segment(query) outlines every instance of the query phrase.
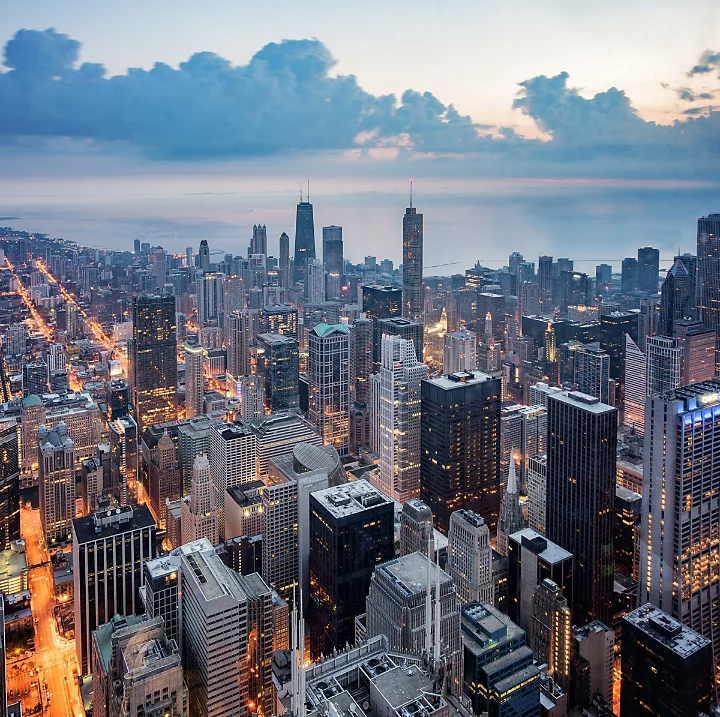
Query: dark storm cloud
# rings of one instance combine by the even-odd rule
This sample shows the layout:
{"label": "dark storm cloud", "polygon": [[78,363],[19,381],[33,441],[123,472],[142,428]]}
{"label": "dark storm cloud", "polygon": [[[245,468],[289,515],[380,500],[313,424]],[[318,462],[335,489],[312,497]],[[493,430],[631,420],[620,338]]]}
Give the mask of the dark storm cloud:
{"label": "dark storm cloud", "polygon": [[701,74],[706,74],[710,73],[714,70],[720,70],[720,52],[706,50],[702,55],[697,64],[687,73],[689,77]]}
{"label": "dark storm cloud", "polygon": [[[378,96],[365,92],[353,76],[331,76],[335,61],[326,47],[317,40],[284,41],[265,45],[245,66],[235,66],[212,52],[197,53],[176,68],[157,62],[150,70],[130,69],[125,75],[108,76],[102,65],[78,62],[79,43],[52,29],[44,31],[20,30],[5,47],[5,72],[0,74],[0,145],[22,145],[40,141],[79,140],[100,151],[129,146],[154,159],[204,159],[394,145],[408,148],[403,154],[465,155],[486,171],[536,172],[541,164],[586,163],[588,175],[602,165],[602,173],[634,172],[642,164],[642,174],[662,174],[666,161],[683,156],[702,157],[692,165],[692,172],[714,171],[720,146],[720,113],[712,112],[664,127],[641,119],[622,90],[612,88],[587,100],[568,84],[568,74],[535,77],[520,83],[521,90],[514,106],[552,137],[547,142],[525,139],[510,128],[492,128],[477,123],[427,92],[405,91],[399,101],[394,95]],[[719,53],[705,53],[692,73],[710,72],[719,62]],[[710,99],[687,88],[692,99]]]}

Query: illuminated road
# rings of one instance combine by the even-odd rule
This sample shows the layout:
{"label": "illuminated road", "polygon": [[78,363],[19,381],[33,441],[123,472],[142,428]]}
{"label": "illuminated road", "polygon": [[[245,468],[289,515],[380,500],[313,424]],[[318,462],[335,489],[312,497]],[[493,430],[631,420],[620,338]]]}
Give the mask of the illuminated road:
{"label": "illuminated road", "polygon": [[38,329],[49,342],[54,342],[54,337],[53,330],[40,315],[30,297],[29,293],[15,271],[13,266],[6,257],[6,264],[12,273],[18,285],[18,294],[29,311],[33,321]]}
{"label": "illuminated road", "polygon": [[[73,671],[77,669],[74,641],[65,639],[58,634],[54,617],[55,600],[52,566],[48,565],[33,570],[30,574],[31,605],[35,626],[35,661],[40,670],[39,681],[42,687],[44,714],[48,717],[77,717],[85,715]],[[26,543],[28,565],[37,565],[50,560],[43,538],[39,510],[29,510],[22,508],[21,513],[21,531]],[[50,707],[46,705],[50,697]]]}

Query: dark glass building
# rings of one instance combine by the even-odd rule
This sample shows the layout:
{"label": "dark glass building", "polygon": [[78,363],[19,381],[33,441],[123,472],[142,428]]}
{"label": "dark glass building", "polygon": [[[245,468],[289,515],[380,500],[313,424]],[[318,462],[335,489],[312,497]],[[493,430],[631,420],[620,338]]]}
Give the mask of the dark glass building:
{"label": "dark glass building", "polygon": [[323,227],[323,262],[325,266],[325,271],[329,274],[336,274],[340,277],[344,272],[344,259],[343,250],[342,227],[333,225],[331,226]]}
{"label": "dark glass building", "polygon": [[493,535],[498,523],[501,496],[500,473],[500,422],[501,380],[477,371],[457,373],[421,381],[421,482],[420,499],[430,507],[434,516],[436,528],[447,534],[449,529],[450,515],[455,509],[466,508],[482,516]]}
{"label": "dark glass building", "polygon": [[686,257],[676,257],[674,264],[668,272],[661,288],[660,317],[657,333],[664,336],[674,336],[676,331],[676,322],[694,317],[696,309],[695,257],[686,254]]}
{"label": "dark glass building", "polygon": [[257,345],[263,352],[258,352],[257,363],[257,374],[263,377],[264,385],[264,400],[265,410],[270,413],[299,407],[299,364],[298,343],[294,338],[278,334],[264,333],[257,336]]}
{"label": "dark glass building", "polygon": [[296,218],[296,226],[294,256],[294,273],[295,281],[303,282],[305,279],[305,268],[307,260],[316,258],[315,245],[315,237],[313,211],[313,206],[309,201],[305,202],[301,200],[297,205]]}
{"label": "dark glass building", "polygon": [[[717,332],[720,327],[720,214],[711,214],[706,217],[699,218],[697,230],[697,253],[699,313],[706,327],[711,328]],[[716,349],[716,367],[720,365],[719,355]]]}
{"label": "dark glass building", "polygon": [[410,206],[406,210],[403,220],[403,316],[408,319],[422,322],[424,313],[423,298],[423,215],[416,212],[416,208]]}
{"label": "dark glass building", "polygon": [[18,426],[14,419],[0,423],[0,544],[0,550],[9,550],[12,542],[20,539],[20,511],[19,478],[20,474],[18,440]]}
{"label": "dark glass building", "polygon": [[133,298],[133,337],[128,345],[129,373],[133,394],[133,402],[140,431],[149,425],[177,419],[177,353],[175,300],[173,296],[145,295]]}
{"label": "dark glass building", "polygon": [[600,327],[601,339],[600,337],[601,346],[610,356],[610,367],[609,376],[617,381],[622,381],[623,377],[625,346],[625,334],[627,333],[634,342],[638,342],[638,313],[613,312],[601,316]]}
{"label": "dark glass building", "polygon": [[621,670],[622,678],[620,702],[621,715],[637,716],[672,715],[676,717],[695,717],[699,714],[709,712],[715,696],[712,642],[648,603],[625,615],[621,622],[622,644]]}
{"label": "dark glass building", "polygon": [[35,361],[37,362],[25,363],[22,364],[22,392],[24,398],[31,395],[36,395],[40,396],[49,392],[48,373],[48,365],[43,361]]}
{"label": "dark glass building", "polygon": [[583,625],[596,620],[612,625],[614,515],[617,433],[617,410],[585,394],[572,392],[548,395],[547,498],[546,516],[547,538],[574,555],[574,598],[572,604],[574,624]]}
{"label": "dark glass building", "polygon": [[314,660],[322,654],[329,655],[335,650],[344,650],[346,643],[354,644],[355,617],[365,612],[371,577],[376,566],[394,558],[394,504],[389,498],[365,480],[360,480],[341,486],[310,493],[310,527],[309,564],[310,584],[311,654]]}
{"label": "dark glass building", "polygon": [[621,272],[621,290],[623,294],[632,292],[638,290],[638,260],[632,257],[623,258]]}
{"label": "dark glass building", "polygon": [[659,250],[652,247],[643,247],[638,250],[638,290],[653,295],[657,295],[658,291],[659,273]]}
{"label": "dark glass building", "polygon": [[368,319],[382,319],[400,316],[402,312],[402,290],[394,286],[374,285],[363,286],[363,309]]}
{"label": "dark glass building", "polygon": [[614,539],[615,571],[637,581],[639,569],[638,554],[642,517],[642,495],[616,484],[615,491],[615,535]]}
{"label": "dark glass building", "polygon": [[122,379],[117,379],[112,381],[108,382],[106,390],[108,413],[109,420],[113,420],[129,414],[131,406],[131,392],[128,383]]}

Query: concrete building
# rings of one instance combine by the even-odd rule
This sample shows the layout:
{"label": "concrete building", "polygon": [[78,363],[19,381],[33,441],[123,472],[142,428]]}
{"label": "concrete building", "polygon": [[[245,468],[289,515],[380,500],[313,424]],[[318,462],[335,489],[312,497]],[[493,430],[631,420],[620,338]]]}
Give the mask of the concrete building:
{"label": "concrete building", "polygon": [[225,525],[227,540],[237,537],[248,536],[262,536],[264,532],[264,514],[262,496],[262,491],[266,484],[261,479],[238,486],[234,486],[227,489],[225,499]]}
{"label": "concrete building", "polygon": [[400,557],[416,552],[420,552],[427,555],[429,538],[433,532],[433,519],[432,512],[428,506],[419,499],[409,499],[403,505],[400,516]]}
{"label": "concrete building", "polygon": [[476,349],[477,338],[475,333],[470,331],[457,331],[446,333],[444,338],[443,373],[448,374],[463,371],[473,371],[477,368]]}
{"label": "concrete building", "polygon": [[682,369],[683,347],[678,339],[664,336],[651,336],[646,339],[647,373],[646,396],[655,396],[679,387],[682,383],[683,373]]}
{"label": "concrete building", "polygon": [[448,571],[457,590],[458,595],[463,604],[470,602],[492,603],[494,595],[494,588],[492,580],[492,548],[490,547],[489,530],[482,517],[465,508],[451,513],[448,540]]}
{"label": "concrete building", "polygon": [[75,513],[75,443],[68,437],[65,423],[61,422],[53,430],[44,425],[40,426],[37,432],[39,476],[38,480],[40,512],[45,540],[48,544],[66,541],[71,534],[71,522]]}
{"label": "concrete building", "polygon": [[207,456],[201,455],[195,458],[190,499],[184,499],[181,504],[181,532],[183,544],[207,538],[213,546],[219,544],[219,528],[218,513],[214,506],[213,495],[213,487],[210,464]]}
{"label": "concrete building", "polygon": [[[614,642],[615,638],[614,631],[599,621],[594,621],[586,625],[572,628],[571,649],[580,657],[581,668],[589,674],[589,680],[586,681],[589,686],[589,699],[598,693],[608,705],[612,704],[613,692]],[[587,695],[581,699],[573,700],[579,704],[588,704]],[[579,685],[586,680],[579,680],[576,674],[575,681]]]}
{"label": "concrete building", "polygon": [[542,453],[531,457],[528,464],[527,482],[528,494],[528,527],[532,529],[541,535],[545,535],[546,529],[547,453]]}
{"label": "concrete building", "polygon": [[204,412],[204,385],[203,362],[203,348],[186,342],[183,347],[184,351],[185,365],[185,403],[186,417],[191,418]]}
{"label": "concrete building", "polygon": [[571,612],[567,598],[563,596],[561,588],[549,578],[545,578],[534,591],[533,600],[531,628],[529,634],[529,643],[538,664],[546,663],[554,679],[566,693],[568,689],[571,671]]}

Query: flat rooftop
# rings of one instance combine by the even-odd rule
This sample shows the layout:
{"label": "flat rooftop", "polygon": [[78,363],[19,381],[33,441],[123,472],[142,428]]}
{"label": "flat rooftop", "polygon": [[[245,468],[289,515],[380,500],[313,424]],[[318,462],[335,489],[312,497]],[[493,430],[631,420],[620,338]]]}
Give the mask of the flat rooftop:
{"label": "flat rooftop", "polygon": [[573,391],[567,392],[563,391],[548,396],[548,400],[559,402],[575,406],[594,414],[602,414],[612,412],[616,410],[615,408],[606,404],[600,402],[598,398],[578,391]]}
{"label": "flat rooftop", "polygon": [[340,518],[358,513],[380,505],[394,505],[393,501],[367,481],[362,479],[357,481],[340,486],[321,490],[311,493],[312,497],[334,516]]}
{"label": "flat rooftop", "polygon": [[430,580],[431,586],[435,584],[438,570],[440,570],[440,583],[444,584],[451,581],[450,576],[431,561],[423,553],[415,552],[380,565],[376,570],[386,575],[391,582],[395,584],[399,591],[406,595],[414,595],[426,592],[428,577],[428,563],[430,566]]}
{"label": "flat rooftop", "polygon": [[73,531],[80,545],[98,540],[102,540],[131,531],[157,526],[146,504],[141,504],[132,507],[112,508],[106,511],[101,511],[96,514],[73,520]]}
{"label": "flat rooftop", "polygon": [[464,371],[429,379],[426,379],[427,382],[444,390],[453,390],[469,385],[474,385],[486,382],[486,381],[495,380],[492,376],[479,371]]}

